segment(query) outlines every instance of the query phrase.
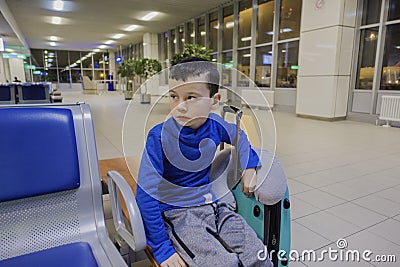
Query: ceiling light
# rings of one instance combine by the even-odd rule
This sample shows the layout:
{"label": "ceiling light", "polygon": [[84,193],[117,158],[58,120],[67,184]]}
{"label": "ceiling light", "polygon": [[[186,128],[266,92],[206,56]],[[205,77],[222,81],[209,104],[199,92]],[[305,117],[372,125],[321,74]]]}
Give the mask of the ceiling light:
{"label": "ceiling light", "polygon": [[115,35],[111,37],[114,39],[119,39],[125,35],[123,34],[115,34]]}
{"label": "ceiling light", "polygon": [[290,28],[284,28],[280,31],[283,33],[286,33],[294,31]]}
{"label": "ceiling light", "polygon": [[50,42],[50,44],[49,42],[50,46],[56,46],[57,45],[56,42]]}
{"label": "ceiling light", "polygon": [[200,34],[201,36],[205,36],[206,34],[206,32],[205,31],[201,31]]}
{"label": "ceiling light", "polygon": [[110,44],[114,42],[114,40],[109,40],[103,43],[107,44]]}
{"label": "ceiling light", "polygon": [[132,31],[136,29],[137,27],[138,29],[138,25],[131,25],[127,27],[123,30],[128,31]]}
{"label": "ceiling light", "polygon": [[400,49],[400,46],[396,46],[396,49]]}
{"label": "ceiling light", "polygon": [[195,36],[195,32],[194,32],[190,34],[190,37],[194,38]]}
{"label": "ceiling light", "polygon": [[286,53],[286,50],[283,50],[280,52],[285,53]]}
{"label": "ceiling light", "polygon": [[57,0],[53,2],[53,9],[58,11],[62,11],[64,8],[64,2],[60,0]]}
{"label": "ceiling light", "polygon": [[61,24],[61,17],[52,17],[51,22],[53,24]]}
{"label": "ceiling light", "polygon": [[59,38],[56,36],[51,36],[48,38],[52,41],[58,41]]}
{"label": "ceiling light", "polygon": [[5,51],[8,52],[15,52],[13,49],[9,48],[5,48]]}
{"label": "ceiling light", "polygon": [[[95,52],[95,53],[100,51],[100,49],[98,48],[92,51]],[[94,53],[93,52],[93,54],[94,54]]]}
{"label": "ceiling light", "polygon": [[101,45],[97,48],[102,49],[104,49],[108,47],[105,45]]}
{"label": "ceiling light", "polygon": [[44,53],[47,54],[49,52],[46,50],[44,50]]}
{"label": "ceiling light", "polygon": [[241,41],[251,41],[251,36],[247,36],[249,37],[243,37],[242,36]]}
{"label": "ceiling light", "polygon": [[157,16],[159,13],[154,11],[152,12],[150,12],[141,18],[141,20],[149,21],[150,20]]}
{"label": "ceiling light", "polygon": [[251,57],[251,54],[243,54],[243,57]]}
{"label": "ceiling light", "polygon": [[273,31],[269,31],[265,33],[268,35],[273,35]]}
{"label": "ceiling light", "polygon": [[234,22],[227,22],[226,24],[226,28],[233,28],[234,24]]}

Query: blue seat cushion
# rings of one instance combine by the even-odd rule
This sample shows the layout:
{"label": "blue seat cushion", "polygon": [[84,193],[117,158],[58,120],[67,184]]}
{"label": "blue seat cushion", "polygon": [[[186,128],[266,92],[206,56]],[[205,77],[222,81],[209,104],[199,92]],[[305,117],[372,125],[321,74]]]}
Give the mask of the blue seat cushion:
{"label": "blue seat cushion", "polygon": [[0,175],[1,179],[0,202],[75,189],[80,186],[80,177],[77,147],[73,116],[71,110],[60,108],[21,108],[0,108],[0,123],[1,127],[0,136]]}
{"label": "blue seat cushion", "polygon": [[46,87],[42,85],[31,85],[27,86],[22,86],[22,94],[23,100],[42,100],[46,99]]}
{"label": "blue seat cushion", "polygon": [[84,242],[77,242],[79,243],[74,243],[56,247],[16,257],[0,261],[0,267],[15,267],[28,266],[41,267],[52,266],[61,267],[97,267],[98,265],[89,244]]}

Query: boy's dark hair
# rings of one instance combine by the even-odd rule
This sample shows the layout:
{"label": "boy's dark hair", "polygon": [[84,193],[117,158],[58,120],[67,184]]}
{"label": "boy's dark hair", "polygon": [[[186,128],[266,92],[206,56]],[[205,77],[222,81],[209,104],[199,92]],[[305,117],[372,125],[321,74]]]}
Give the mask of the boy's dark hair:
{"label": "boy's dark hair", "polygon": [[218,92],[220,75],[215,64],[211,62],[206,59],[198,57],[188,57],[178,62],[171,67],[170,74],[170,79],[181,80],[186,81],[190,77],[200,76],[202,74],[208,74],[209,78],[208,85],[209,90],[210,88],[210,97],[212,97]]}

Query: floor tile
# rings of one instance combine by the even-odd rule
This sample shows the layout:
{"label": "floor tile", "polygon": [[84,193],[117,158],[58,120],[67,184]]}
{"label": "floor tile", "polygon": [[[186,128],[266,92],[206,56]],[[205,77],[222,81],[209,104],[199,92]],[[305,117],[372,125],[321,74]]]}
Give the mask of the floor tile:
{"label": "floor tile", "polygon": [[372,194],[374,195],[370,195],[351,201],[370,210],[372,210],[380,214],[390,217],[400,214],[400,205],[397,203],[381,197],[376,194]]}
{"label": "floor tile", "polygon": [[295,196],[291,196],[290,200],[291,202],[291,219],[294,220],[308,215],[317,212],[321,210],[318,208],[300,199]]}
{"label": "floor tile", "polygon": [[328,239],[335,242],[340,238],[342,238],[352,234],[362,229],[361,228],[329,213],[324,211],[316,213],[298,219],[295,221]]}
{"label": "floor tile", "polygon": [[[348,244],[347,249],[350,250],[354,250],[358,251],[362,255],[367,249],[373,253],[370,255],[366,254],[367,257],[365,259],[372,264],[376,266],[380,266],[387,267],[385,266],[393,267],[398,266],[398,262],[400,257],[400,246],[397,245],[381,237],[366,230],[364,230],[346,238],[347,244]],[[379,255],[396,255],[397,262],[392,263],[388,262],[383,263],[379,263],[375,261],[375,257]]]}
{"label": "floor tile", "polygon": [[291,240],[291,250],[304,251],[302,250],[318,249],[327,245],[332,242],[327,239],[321,236],[300,224],[294,221],[292,221],[291,228],[292,233]]}
{"label": "floor tile", "polygon": [[400,246],[400,222],[396,220],[390,219],[387,220],[367,229],[370,232],[380,236]]}
{"label": "floor tile", "polygon": [[356,225],[362,228],[366,228],[370,226],[374,225],[387,219],[387,217],[379,214],[355,204],[349,203],[345,203],[326,210],[328,212],[346,221]]}
{"label": "floor tile", "polygon": [[385,199],[387,199],[396,203],[400,204],[400,189],[394,188],[388,188],[390,189],[383,190],[376,193],[376,195],[377,195]]}
{"label": "floor tile", "polygon": [[297,181],[293,179],[288,178],[287,181],[289,189],[290,195],[294,195],[303,192],[313,189],[313,188],[309,186]]}
{"label": "floor tile", "polygon": [[343,199],[350,201],[367,195],[371,193],[363,191],[356,187],[350,187],[344,182],[340,182],[342,183],[339,183],[322,187],[319,189],[321,190]]}
{"label": "floor tile", "polygon": [[318,189],[314,189],[309,191],[297,194],[296,197],[320,209],[324,209],[338,205],[345,202],[345,200],[339,198],[322,191]]}

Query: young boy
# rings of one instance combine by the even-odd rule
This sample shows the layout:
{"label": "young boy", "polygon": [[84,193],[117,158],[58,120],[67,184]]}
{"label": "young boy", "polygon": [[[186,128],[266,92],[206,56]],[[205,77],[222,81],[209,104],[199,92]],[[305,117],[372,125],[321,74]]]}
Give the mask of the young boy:
{"label": "young boy", "polygon": [[[259,251],[264,249],[264,245],[240,215],[229,209],[226,204],[219,202],[212,190],[209,176],[216,149],[220,142],[233,143],[236,137],[236,126],[227,122],[211,111],[218,108],[221,96],[218,92],[219,85],[219,72],[214,64],[201,58],[187,58],[171,68],[169,87],[171,117],[164,122],[152,128],[149,132],[143,154],[138,177],[137,200],[143,219],[148,244],[151,248],[155,258],[162,267],[175,266],[272,266],[271,260],[260,261],[257,256]],[[251,147],[245,133],[241,130],[238,146],[241,166],[245,166],[242,177],[243,193],[249,196],[254,192],[253,177],[259,164],[258,156]]]}

